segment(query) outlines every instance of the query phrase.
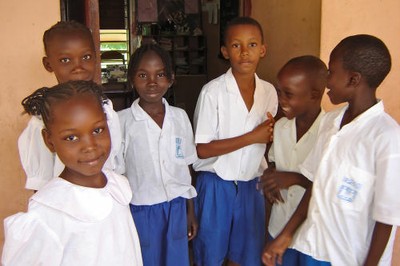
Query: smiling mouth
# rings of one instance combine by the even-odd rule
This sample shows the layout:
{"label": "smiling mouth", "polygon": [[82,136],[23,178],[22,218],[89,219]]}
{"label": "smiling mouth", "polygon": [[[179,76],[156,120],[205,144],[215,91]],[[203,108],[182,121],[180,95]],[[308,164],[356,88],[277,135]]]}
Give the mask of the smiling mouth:
{"label": "smiling mouth", "polygon": [[81,160],[80,159],[80,163],[90,165],[90,166],[97,165],[101,160],[102,156],[100,156],[93,159]]}

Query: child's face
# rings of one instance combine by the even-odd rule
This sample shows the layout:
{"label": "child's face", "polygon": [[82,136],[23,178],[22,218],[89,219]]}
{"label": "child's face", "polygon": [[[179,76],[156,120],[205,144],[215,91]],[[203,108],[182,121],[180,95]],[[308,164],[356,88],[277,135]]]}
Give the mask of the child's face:
{"label": "child's face", "polygon": [[301,117],[306,115],[310,110],[314,110],[317,104],[318,108],[320,105],[320,101],[316,99],[312,96],[311,85],[309,80],[306,76],[304,72],[298,70],[287,68],[280,72],[278,76],[278,84],[277,89],[279,101],[282,110],[284,114],[288,119],[292,119],[296,117]]}
{"label": "child's face", "polygon": [[52,106],[49,124],[47,130],[43,130],[43,136],[46,144],[52,152],[56,152],[60,159],[65,165],[65,169],[62,175],[63,178],[75,184],[86,186],[92,186],[90,182],[102,175],[101,170],[110,153],[111,142],[106,117],[101,107],[93,95],[79,95],[67,101],[56,103]]}
{"label": "child's face", "polygon": [[167,77],[165,67],[160,57],[156,53],[152,52],[148,52],[148,53],[144,55],[140,62],[136,72],[131,78],[135,88],[140,97],[140,104],[153,103],[161,103],[163,95],[165,94],[172,83]]}
{"label": "child's face", "polygon": [[255,74],[260,58],[264,57],[266,53],[266,48],[262,41],[262,37],[258,27],[251,25],[235,25],[229,28],[226,38],[225,44],[221,49],[222,53],[226,59],[229,59],[232,69],[233,73],[242,74]]}
{"label": "child's face", "polygon": [[330,99],[333,104],[338,104],[346,102],[350,99],[353,92],[351,85],[351,72],[343,68],[342,56],[339,51],[332,51],[329,62],[329,72],[327,81],[328,95]]}
{"label": "child's face", "polygon": [[47,56],[43,58],[43,64],[46,70],[54,73],[59,83],[61,83],[72,80],[84,80],[86,81],[93,80],[96,67],[96,57],[93,45],[90,39],[82,33],[76,32],[71,33],[58,34],[51,39],[47,44]]}

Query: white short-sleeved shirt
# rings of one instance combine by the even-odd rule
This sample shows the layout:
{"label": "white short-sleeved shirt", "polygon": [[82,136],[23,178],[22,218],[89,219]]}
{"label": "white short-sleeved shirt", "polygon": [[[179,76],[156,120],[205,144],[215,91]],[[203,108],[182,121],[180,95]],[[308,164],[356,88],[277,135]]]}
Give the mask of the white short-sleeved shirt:
{"label": "white short-sleeved shirt", "polygon": [[[44,127],[44,123],[40,117],[33,116],[24,130],[19,137],[18,142],[18,146],[20,158],[22,165],[27,177],[26,185],[25,186],[27,189],[38,190],[52,178],[59,175],[64,169],[64,165],[57,156],[48,149],[44,142],[42,135],[42,130]],[[121,138],[119,119],[117,114],[113,109],[112,101],[108,100],[102,105],[107,116],[107,121],[110,133],[111,141],[112,145],[110,155],[104,166],[105,169],[115,170],[114,158],[117,154],[120,148]]]}
{"label": "white short-sleeved shirt", "polygon": [[[206,84],[203,88],[199,96],[194,116],[195,132],[195,143],[208,143],[214,140],[225,139],[240,136],[251,131],[261,123],[267,119],[267,112],[269,112],[274,116],[277,111],[278,101],[276,91],[272,84],[262,80],[255,74],[255,83],[254,102],[250,112],[248,110],[242,97],[231,69],[229,69],[226,73]],[[253,144],[220,156],[199,160],[193,165],[196,171],[207,171],[215,173],[224,180],[248,181],[260,176],[267,167],[265,156],[266,144]]]}
{"label": "white short-sleeved shirt", "polygon": [[108,180],[105,188],[91,188],[75,185],[59,177],[53,178],[35,194],[30,198],[28,213],[18,213],[5,219],[4,223],[5,229],[5,241],[2,258],[2,265],[7,266],[41,265],[45,266],[62,265],[103,266],[116,265],[143,265],[138,235],[128,205],[132,195],[126,178],[113,172],[104,171]]}
{"label": "white short-sleeved shirt", "polygon": [[[347,106],[326,114],[321,121],[317,142],[307,158],[300,167],[301,173],[314,182],[307,218],[300,228],[295,236],[293,244],[294,248],[319,260],[329,261],[334,265],[362,265],[367,255],[369,249],[374,226],[376,221],[386,224],[400,225],[400,198],[397,191],[400,186],[400,128],[396,121],[384,112],[384,104],[380,101],[351,122],[340,129],[340,125]],[[390,265],[391,254],[393,243],[391,239],[379,265]]]}
{"label": "white short-sleeved shirt", "polygon": [[[299,166],[306,158],[316,142],[320,122],[322,117],[325,112],[322,110],[312,125],[299,141],[297,141],[296,118],[290,120],[284,117],[277,121],[274,128],[274,140],[268,155],[269,160],[275,163],[277,171],[300,172]],[[290,219],[304,195],[305,189],[298,185],[294,185],[286,189],[282,189],[281,192],[284,202],[274,203],[272,208],[268,231],[274,238],[278,235]]]}
{"label": "white short-sleeved shirt", "polygon": [[193,138],[193,131],[188,117],[184,110],[168,105],[167,101],[163,98],[163,103],[165,107],[165,114],[162,129],[156,123],[139,105],[139,99],[136,99],[130,108],[118,112],[120,119],[122,138],[121,151],[117,163],[119,171],[124,171],[129,180],[133,193],[131,203],[135,205],[152,205],[172,200],[178,197],[188,198],[192,198],[197,195],[195,189],[191,184],[191,176],[188,166],[197,160],[197,155]]}

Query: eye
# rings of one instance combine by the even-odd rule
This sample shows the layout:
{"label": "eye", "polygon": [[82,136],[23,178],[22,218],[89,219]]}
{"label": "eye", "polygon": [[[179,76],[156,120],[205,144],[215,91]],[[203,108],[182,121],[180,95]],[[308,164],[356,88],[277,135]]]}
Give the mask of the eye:
{"label": "eye", "polygon": [[69,135],[71,136],[68,136],[64,139],[67,141],[77,141],[78,139],[78,137],[74,135]]}
{"label": "eye", "polygon": [[148,76],[144,73],[138,73],[138,77],[142,79],[146,78]]}
{"label": "eye", "polygon": [[236,48],[240,47],[240,45],[236,43],[234,43],[233,45],[232,43],[232,48]]}
{"label": "eye", "polygon": [[257,47],[257,43],[253,42],[255,43],[251,43],[250,42],[249,47]]}
{"label": "eye", "polygon": [[157,74],[157,77],[160,78],[166,77],[166,76],[165,72],[161,72]]}
{"label": "eye", "polygon": [[104,130],[104,128],[96,128],[95,130],[94,128],[93,135],[97,135],[102,133]]}
{"label": "eye", "polygon": [[61,58],[59,61],[62,63],[66,63],[70,62],[70,59],[68,58]]}
{"label": "eye", "polygon": [[88,54],[83,56],[83,60],[88,60],[92,59],[92,55]]}

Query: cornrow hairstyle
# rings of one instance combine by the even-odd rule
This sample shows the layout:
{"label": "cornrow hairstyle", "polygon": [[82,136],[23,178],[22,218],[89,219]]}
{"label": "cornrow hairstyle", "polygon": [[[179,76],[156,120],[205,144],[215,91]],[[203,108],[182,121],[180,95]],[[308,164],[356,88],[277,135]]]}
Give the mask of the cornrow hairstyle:
{"label": "cornrow hairstyle", "polygon": [[389,51],[384,42],[375,36],[364,34],[350,36],[345,38],[336,46],[332,52],[341,57],[343,64],[343,68],[350,71],[359,72],[365,79],[369,87],[376,89],[390,72],[391,68],[391,56]]}
{"label": "cornrow hairstyle", "polygon": [[302,73],[309,79],[312,91],[315,92],[318,97],[322,98],[324,92],[326,87],[327,83],[328,72],[326,64],[319,58],[315,56],[311,55],[305,55],[301,56],[295,57],[289,60],[281,69],[278,73],[278,77],[285,69],[291,68],[296,70]]}
{"label": "cornrow hairstyle", "polygon": [[78,22],[74,21],[60,21],[55,24],[44,32],[43,39],[44,48],[47,55],[47,48],[49,43],[56,35],[75,34],[80,34],[89,40],[91,40],[90,41],[94,51],[95,47],[92,34],[89,28],[82,24]]}
{"label": "cornrow hairstyle", "polygon": [[151,43],[153,44],[145,44],[140,47],[131,55],[128,67],[128,80],[133,86],[133,79],[137,72],[140,63],[143,57],[148,53],[153,52],[160,57],[165,69],[166,76],[169,81],[172,81],[173,77],[173,66],[171,58],[168,52],[161,47],[160,45]]}
{"label": "cornrow hairstyle", "polygon": [[236,17],[228,22],[225,28],[223,35],[223,45],[227,44],[226,43],[226,41],[227,35],[230,29],[231,28],[238,25],[251,25],[257,27],[261,35],[261,40],[263,44],[264,42],[264,36],[262,27],[258,21],[250,17]]}
{"label": "cornrow hairstyle", "polygon": [[67,81],[69,82],[62,83],[50,88],[46,87],[41,88],[37,90],[30,95],[24,98],[21,103],[26,113],[30,115],[41,116],[47,129],[50,122],[51,124],[51,109],[53,105],[62,102],[66,101],[76,96],[86,94],[93,95],[97,100],[102,109],[103,105],[107,99],[103,92],[103,88],[99,85],[91,81]]}

